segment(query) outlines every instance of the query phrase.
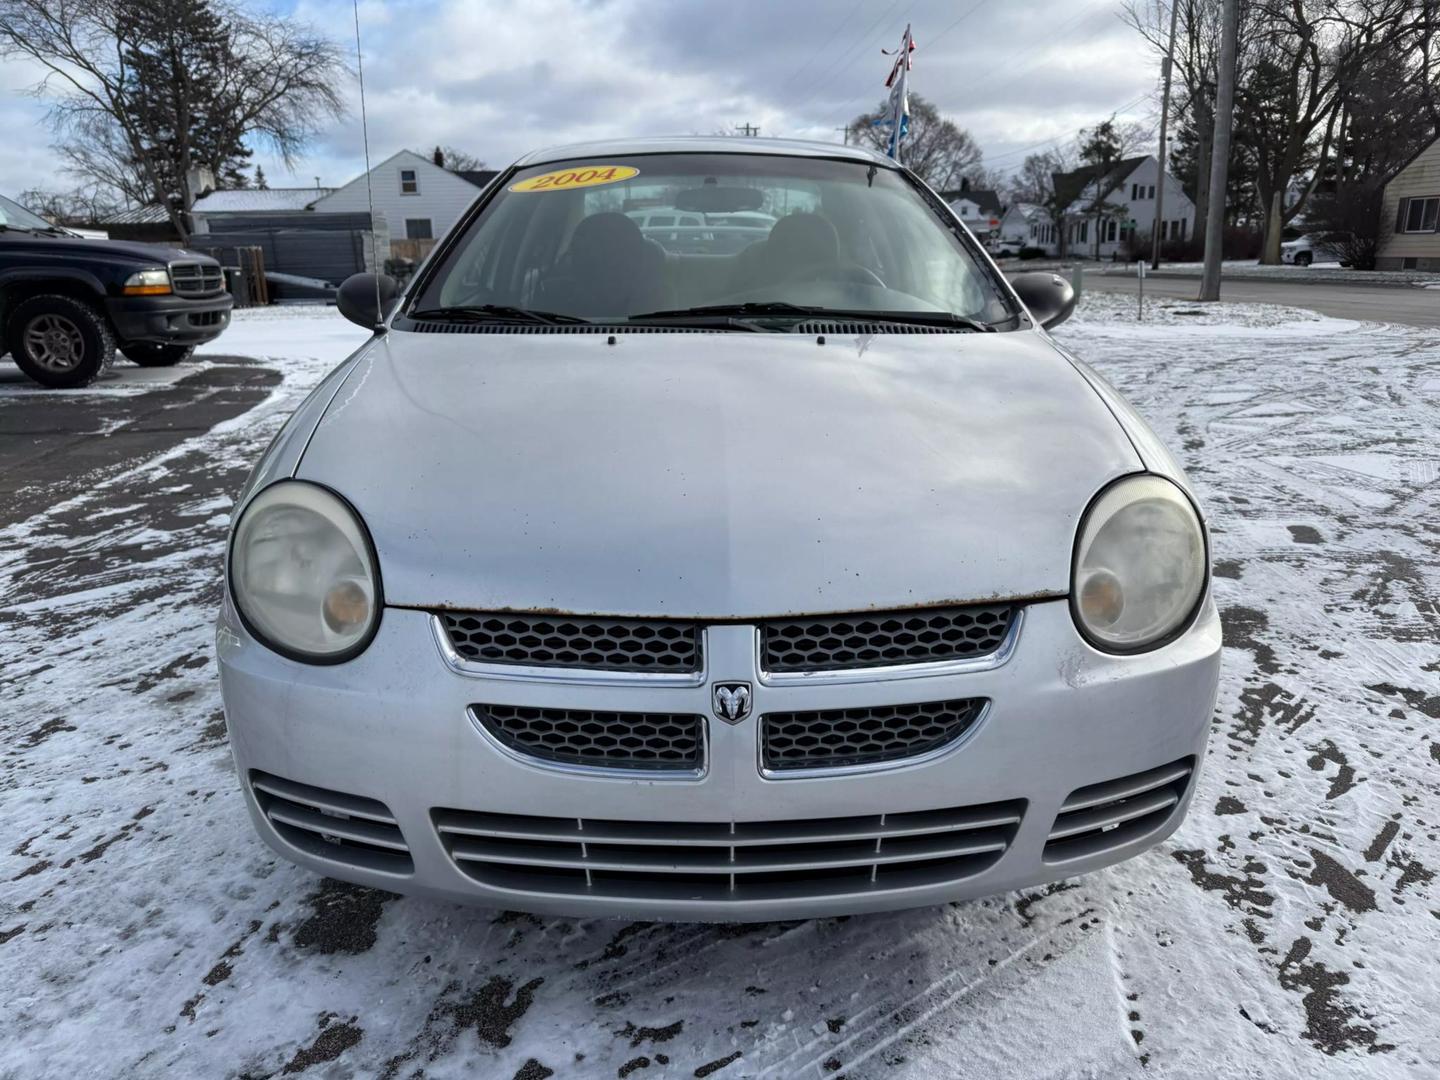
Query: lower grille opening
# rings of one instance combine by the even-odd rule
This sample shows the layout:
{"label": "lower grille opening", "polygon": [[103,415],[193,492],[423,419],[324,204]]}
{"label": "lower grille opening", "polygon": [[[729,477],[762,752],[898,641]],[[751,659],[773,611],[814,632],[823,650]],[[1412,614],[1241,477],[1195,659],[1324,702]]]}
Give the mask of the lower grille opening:
{"label": "lower grille opening", "polygon": [[1125,846],[1157,830],[1170,819],[1183,798],[1193,770],[1193,757],[1185,759],[1142,773],[1077,789],[1065,800],[1052,828],[1043,853],[1045,862],[1061,862],[1087,857]]}
{"label": "lower grille opening", "polygon": [[958,882],[992,868],[1008,848],[1023,817],[1024,803],[1018,801],[939,810],[825,819],[761,822],[657,822],[538,817],[435,809],[433,817],[442,845],[461,872],[479,883],[496,888],[551,895],[724,902],[825,897]]}
{"label": "lower grille opening", "polygon": [[550,762],[612,769],[696,771],[704,766],[705,718],[691,714],[608,712],[579,709],[560,709],[476,704],[470,707],[475,720],[498,742],[519,754]]}
{"label": "lower grille opening", "polygon": [[413,872],[413,862],[397,822],[386,806],[377,800],[328,790],[280,778],[264,772],[251,771],[250,785],[261,810],[277,833],[290,844],[307,854],[372,870],[407,874]]}
{"label": "lower grille opening", "polygon": [[972,728],[983,712],[987,699],[973,698],[926,703],[803,712],[769,713],[761,717],[762,761],[767,771],[778,772],[824,768],[844,768],[902,760],[927,754],[955,741]]}

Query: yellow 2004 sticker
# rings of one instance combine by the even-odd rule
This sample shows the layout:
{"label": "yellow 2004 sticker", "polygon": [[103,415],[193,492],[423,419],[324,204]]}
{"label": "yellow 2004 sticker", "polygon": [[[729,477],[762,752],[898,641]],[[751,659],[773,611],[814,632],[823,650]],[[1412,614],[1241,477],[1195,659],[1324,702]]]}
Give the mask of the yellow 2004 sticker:
{"label": "yellow 2004 sticker", "polygon": [[639,170],[633,167],[612,165],[596,165],[555,171],[526,179],[511,185],[507,190],[515,192],[553,191],[608,184],[629,179],[639,174]]}

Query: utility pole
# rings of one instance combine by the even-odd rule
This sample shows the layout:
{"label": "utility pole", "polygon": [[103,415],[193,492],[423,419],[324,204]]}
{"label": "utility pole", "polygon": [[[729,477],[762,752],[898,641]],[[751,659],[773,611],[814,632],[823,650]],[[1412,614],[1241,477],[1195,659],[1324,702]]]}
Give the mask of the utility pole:
{"label": "utility pole", "polygon": [[744,136],[758,136],[760,131],[760,127],[751,125],[748,122],[742,125],[736,125],[736,130],[741,132]]}
{"label": "utility pole", "polygon": [[1169,106],[1170,102],[1179,0],[1171,0],[1168,52],[1162,61],[1164,84],[1159,138],[1158,161],[1158,175],[1154,216],[1152,227],[1152,249],[1151,268],[1158,270],[1160,264],[1162,239],[1164,228],[1163,205],[1166,182],[1167,134]]}
{"label": "utility pole", "polygon": [[1207,214],[1203,271],[1199,301],[1219,301],[1220,295],[1224,220],[1237,68],[1238,0],[1223,0],[1223,25],[1219,65],[1214,135],[1212,151],[1210,197]]}
{"label": "utility pole", "polygon": [[842,131],[842,140],[845,145],[848,145],[848,136],[851,129],[851,125],[846,125],[843,127],[838,127],[833,130]]}

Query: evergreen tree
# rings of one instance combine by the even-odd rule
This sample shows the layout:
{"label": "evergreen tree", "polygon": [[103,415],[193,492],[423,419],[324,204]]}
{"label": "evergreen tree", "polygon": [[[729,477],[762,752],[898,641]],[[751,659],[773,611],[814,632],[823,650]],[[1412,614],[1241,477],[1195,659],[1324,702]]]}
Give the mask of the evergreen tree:
{"label": "evergreen tree", "polygon": [[445,152],[441,146],[437,145],[434,149],[432,155],[432,160],[435,165],[441,168],[446,168],[446,163]]}
{"label": "evergreen tree", "polygon": [[137,0],[126,5],[121,32],[129,98],[133,104],[135,128],[145,133],[140,152],[181,215],[187,215],[192,202],[208,187],[245,187],[246,181],[241,171],[252,153],[233,133],[227,79],[236,66],[230,29],[209,0]]}
{"label": "evergreen tree", "polygon": [[269,185],[261,165],[257,164],[255,168],[255,173],[254,182],[256,190],[269,190]]}

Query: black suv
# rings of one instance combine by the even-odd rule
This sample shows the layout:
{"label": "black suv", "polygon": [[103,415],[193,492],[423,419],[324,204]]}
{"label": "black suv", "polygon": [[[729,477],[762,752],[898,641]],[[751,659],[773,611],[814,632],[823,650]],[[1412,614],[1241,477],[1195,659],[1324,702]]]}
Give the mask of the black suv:
{"label": "black suv", "polygon": [[53,226],[11,201],[0,196],[0,357],[8,351],[18,366],[33,379],[51,388],[85,387],[101,375],[112,360],[117,346],[126,357],[143,366],[169,366],[189,358],[196,345],[215,339],[228,325],[233,301],[226,289],[220,264],[208,256],[156,245],[82,239]]}

